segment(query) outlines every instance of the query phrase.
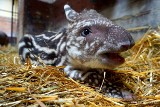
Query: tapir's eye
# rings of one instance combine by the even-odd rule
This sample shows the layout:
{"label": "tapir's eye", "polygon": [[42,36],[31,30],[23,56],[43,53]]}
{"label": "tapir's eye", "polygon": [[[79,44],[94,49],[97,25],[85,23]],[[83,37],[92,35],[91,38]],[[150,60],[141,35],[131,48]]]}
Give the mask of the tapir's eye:
{"label": "tapir's eye", "polygon": [[91,32],[90,28],[86,28],[81,31],[81,36],[85,37],[91,33]]}

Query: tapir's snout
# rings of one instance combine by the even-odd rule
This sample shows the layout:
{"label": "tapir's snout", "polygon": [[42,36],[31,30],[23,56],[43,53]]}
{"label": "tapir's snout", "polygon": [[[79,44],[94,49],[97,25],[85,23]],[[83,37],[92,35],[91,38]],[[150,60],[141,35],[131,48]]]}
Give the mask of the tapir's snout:
{"label": "tapir's snout", "polygon": [[123,32],[120,36],[123,38],[119,38],[122,42],[120,44],[120,49],[121,51],[125,51],[133,47],[135,44],[134,40],[130,34],[130,33],[125,30],[121,32]]}
{"label": "tapir's snout", "polygon": [[133,47],[135,43],[134,40],[129,32],[123,28],[117,25],[113,25],[113,26],[109,28],[107,32],[109,33],[106,35],[109,35],[109,39],[108,41],[113,44],[114,47],[111,47],[111,49],[114,53],[114,51],[117,52],[122,52],[127,50]]}
{"label": "tapir's snout", "polygon": [[120,53],[126,51],[134,46],[134,44],[135,44],[133,39],[129,32],[123,28],[117,25],[112,25],[114,26],[109,27],[104,31],[106,31],[104,37],[105,35],[105,39],[101,40],[103,41],[101,42],[105,44],[97,51],[97,57],[100,63],[104,65],[105,65],[106,69],[112,69],[124,63],[125,62],[125,58],[123,56],[122,57]]}

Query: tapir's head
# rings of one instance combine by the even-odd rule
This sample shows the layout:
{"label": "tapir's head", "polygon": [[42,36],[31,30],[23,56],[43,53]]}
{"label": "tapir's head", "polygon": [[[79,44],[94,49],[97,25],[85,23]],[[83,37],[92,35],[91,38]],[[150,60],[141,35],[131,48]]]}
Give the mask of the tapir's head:
{"label": "tapir's head", "polygon": [[67,31],[67,46],[66,48],[68,52],[70,59],[70,63],[74,64],[76,66],[83,66],[91,68],[97,68],[112,69],[120,65],[125,61],[123,57],[119,55],[121,54],[120,53],[125,51],[129,49],[134,45],[134,41],[131,35],[123,28],[115,24],[111,21],[101,15],[94,10],[85,10],[80,13],[78,13],[72,9],[71,9],[69,5],[65,5],[64,8],[66,16],[69,22],[69,27]]}

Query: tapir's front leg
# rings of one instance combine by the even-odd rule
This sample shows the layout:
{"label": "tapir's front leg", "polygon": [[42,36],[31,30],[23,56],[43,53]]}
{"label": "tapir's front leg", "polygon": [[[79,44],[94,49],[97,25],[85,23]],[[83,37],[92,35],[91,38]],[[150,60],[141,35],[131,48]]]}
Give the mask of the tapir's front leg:
{"label": "tapir's front leg", "polygon": [[[121,86],[120,88],[120,84],[112,82],[112,84],[109,80],[108,81],[106,76],[105,78],[105,80],[103,74],[104,73],[100,73],[97,71],[93,70],[87,71],[83,71],[75,69],[71,66],[67,66],[64,68],[64,72],[68,75],[67,76],[75,80],[78,80],[84,83],[90,85],[88,86],[95,87],[98,91],[100,88],[101,87],[101,90],[100,91],[103,93],[107,96],[108,96],[112,97],[117,98],[132,99],[132,93],[129,93],[131,92],[124,90]],[[103,81],[103,85],[102,83]],[[102,87],[100,86],[102,85]],[[103,80],[104,79],[104,82]]]}

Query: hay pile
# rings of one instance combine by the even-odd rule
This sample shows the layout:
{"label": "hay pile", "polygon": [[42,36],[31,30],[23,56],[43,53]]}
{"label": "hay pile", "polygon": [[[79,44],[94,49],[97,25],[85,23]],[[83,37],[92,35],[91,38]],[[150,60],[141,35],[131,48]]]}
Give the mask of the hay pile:
{"label": "hay pile", "polygon": [[137,98],[130,101],[125,101],[122,99],[110,98],[106,97],[90,88],[78,83],[71,79],[66,78],[65,76],[61,71],[63,67],[43,66],[35,66],[31,65],[29,59],[26,65],[21,65],[16,49],[12,47],[1,47],[0,56],[0,106],[13,106],[20,107],[24,106],[31,107],[37,107],[39,106],[44,107],[48,107],[52,106],[59,107],[59,106],[64,107],[101,107],[112,106],[116,107],[121,106],[152,106],[150,105],[156,106],[160,105],[160,50],[159,52],[160,46],[160,34],[155,31],[151,31],[144,35],[141,41],[137,43],[134,47],[125,54],[125,56],[130,56],[126,58],[126,63],[121,66],[114,71],[120,74],[125,85],[127,87],[133,91]]}

